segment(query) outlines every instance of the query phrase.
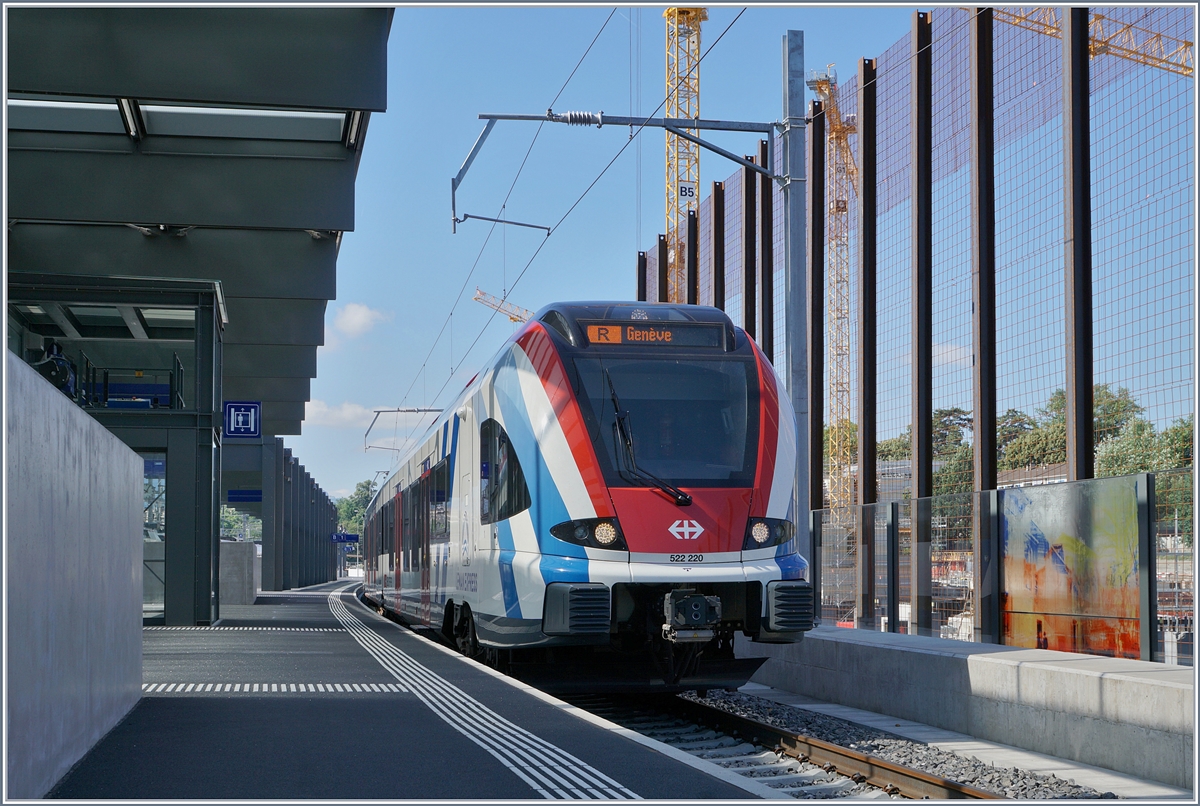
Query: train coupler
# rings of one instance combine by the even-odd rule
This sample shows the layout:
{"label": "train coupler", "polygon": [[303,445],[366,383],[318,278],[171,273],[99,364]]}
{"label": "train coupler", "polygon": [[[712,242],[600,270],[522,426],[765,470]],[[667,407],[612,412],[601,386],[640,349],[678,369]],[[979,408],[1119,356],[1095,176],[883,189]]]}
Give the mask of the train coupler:
{"label": "train coupler", "polygon": [[706,643],[714,637],[715,633],[713,628],[720,623],[722,610],[720,597],[700,594],[691,589],[673,590],[666,594],[663,601],[663,610],[666,621],[662,626],[662,638],[671,643]]}

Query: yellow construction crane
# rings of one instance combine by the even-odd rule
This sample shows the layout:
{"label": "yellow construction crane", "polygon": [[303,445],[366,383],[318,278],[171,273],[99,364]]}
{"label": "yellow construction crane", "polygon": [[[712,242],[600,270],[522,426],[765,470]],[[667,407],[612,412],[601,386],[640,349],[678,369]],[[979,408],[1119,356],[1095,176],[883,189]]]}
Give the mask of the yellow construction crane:
{"label": "yellow construction crane", "polygon": [[534,312],[515,305],[485,292],[478,288],[472,299],[507,316],[512,322],[523,323],[528,321],[534,316]]}
{"label": "yellow construction crane", "polygon": [[[697,209],[699,198],[699,146],[668,131],[666,137],[666,221],[668,264],[668,300],[677,303],[687,303],[686,260],[684,245],[689,210]],[[684,8],[670,7],[662,14],[666,20],[666,118],[699,118],[699,75],[701,24],[708,17],[706,8]]]}
{"label": "yellow construction crane", "polygon": [[852,420],[850,325],[850,215],[851,199],[858,194],[858,178],[856,162],[848,138],[857,131],[855,116],[843,116],[838,105],[837,76],[831,63],[825,72],[811,71],[806,83],[823,104],[827,140],[826,193],[829,200],[826,215],[827,318],[826,325],[827,361],[830,393],[829,450],[829,505],[835,525],[848,528],[851,522],[850,508],[853,504],[854,484],[851,469],[856,460],[853,434],[850,427]]}
{"label": "yellow construction crane", "polygon": [[[1089,19],[1089,51],[1092,58],[1106,53],[1144,65],[1157,67],[1179,75],[1192,76],[1194,72],[1193,43],[1147,30],[1131,24],[1118,21],[1093,12]],[[992,9],[994,20],[1058,38],[1062,36],[1061,9],[1052,7],[1007,9],[997,8]]]}

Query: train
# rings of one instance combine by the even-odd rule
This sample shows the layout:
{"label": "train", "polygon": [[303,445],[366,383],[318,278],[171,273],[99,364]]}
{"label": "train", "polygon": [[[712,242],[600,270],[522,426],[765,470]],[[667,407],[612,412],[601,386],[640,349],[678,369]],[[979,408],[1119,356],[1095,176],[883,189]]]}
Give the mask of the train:
{"label": "train", "polygon": [[798,551],[793,491],[796,481],[796,420],[788,394],[760,347],[716,307],[601,301],[549,304],[521,326],[402,457],[365,509],[363,599],[397,620],[432,632],[462,652],[539,686],[565,691],[672,691],[740,687],[764,660],[734,657],[735,635],[757,642],[795,643],[813,626],[814,602],[808,562]]}

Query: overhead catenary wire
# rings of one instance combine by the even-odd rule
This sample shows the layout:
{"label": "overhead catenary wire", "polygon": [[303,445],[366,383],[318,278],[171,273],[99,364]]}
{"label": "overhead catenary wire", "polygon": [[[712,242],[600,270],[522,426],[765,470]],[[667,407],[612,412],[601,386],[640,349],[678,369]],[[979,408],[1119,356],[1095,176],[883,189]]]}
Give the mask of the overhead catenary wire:
{"label": "overhead catenary wire", "polygon": [[[452,317],[466,290],[498,224],[493,223],[488,232],[473,263],[458,292],[449,312],[422,363],[419,373],[423,379],[428,362],[450,323]],[[610,12],[549,105],[550,108],[557,102],[608,25],[616,11],[615,6]],[[542,124],[539,124],[497,213],[497,219],[504,215],[507,204],[526,165],[542,129]],[[399,407],[404,405],[416,384],[418,378],[414,376],[413,381],[400,400]],[[399,417],[394,426],[393,445],[398,434]],[[451,379],[456,370],[451,360]],[[489,316],[485,329],[492,320]],[[423,399],[428,402],[425,397],[423,388]]]}
{"label": "overhead catenary wire", "polygon": [[[572,213],[623,153],[630,143],[634,142],[647,125],[644,123],[637,126],[636,130],[579,196],[575,201],[549,230],[500,301],[505,302],[539,254],[553,233]],[[488,319],[442,385],[433,397],[434,401],[439,397],[482,337],[498,312],[494,310]],[[693,68],[697,70],[704,59],[720,42],[728,32],[746,11],[744,6],[700,57]],[[666,105],[670,97],[669,93],[646,118],[652,118]],[[678,90],[678,83],[671,93]],[[539,131],[543,125],[539,122]]]}

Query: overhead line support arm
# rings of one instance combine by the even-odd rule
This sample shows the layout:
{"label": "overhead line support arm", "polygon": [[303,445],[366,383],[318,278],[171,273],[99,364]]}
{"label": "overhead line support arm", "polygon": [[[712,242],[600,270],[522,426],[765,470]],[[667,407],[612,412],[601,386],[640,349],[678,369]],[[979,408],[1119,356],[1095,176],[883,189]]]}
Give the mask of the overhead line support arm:
{"label": "overhead line support arm", "polygon": [[[635,117],[606,115],[602,113],[580,112],[555,113],[549,111],[544,115],[516,114],[480,114],[479,118],[490,123],[500,120],[550,122],[601,128],[605,125],[662,128],[777,181],[786,183],[787,177],[773,174],[773,135],[780,124],[772,122],[727,121],[708,119]],[[685,131],[688,130],[703,130],[762,133],[767,134],[768,149],[771,166],[759,166],[732,153]]]}

